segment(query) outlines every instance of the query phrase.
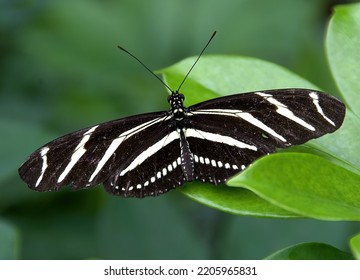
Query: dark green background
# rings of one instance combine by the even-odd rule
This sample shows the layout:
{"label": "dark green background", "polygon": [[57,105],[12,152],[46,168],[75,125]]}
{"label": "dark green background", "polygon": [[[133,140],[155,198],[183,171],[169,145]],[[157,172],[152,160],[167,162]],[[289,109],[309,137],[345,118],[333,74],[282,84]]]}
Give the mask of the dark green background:
{"label": "dark green background", "polygon": [[[79,192],[37,193],[30,190],[19,178],[16,170],[31,152],[48,141],[71,131],[105,121],[139,113],[168,109],[165,89],[132,59],[117,49],[115,45],[120,44],[134,53],[152,69],[161,69],[189,56],[197,55],[214,30],[219,31],[206,54],[236,54],[261,58],[284,66],[301,75],[325,90],[336,94],[336,89],[329,72],[324,52],[324,36],[333,5],[353,1],[259,0],[189,1],[145,1],[141,0],[113,1],[40,1],[0,0],[0,130],[1,134],[0,157],[0,228],[14,248],[7,256],[3,251],[9,248],[6,237],[0,240],[0,257],[27,259],[206,259],[259,259],[294,243],[310,241],[325,242],[348,252],[347,239],[360,230],[359,223],[343,222],[327,222],[301,219],[287,220],[262,219],[234,216],[207,208],[190,200],[176,190],[160,197],[140,200],[111,197],[101,188]],[[239,69],[240,76],[247,69]]]}

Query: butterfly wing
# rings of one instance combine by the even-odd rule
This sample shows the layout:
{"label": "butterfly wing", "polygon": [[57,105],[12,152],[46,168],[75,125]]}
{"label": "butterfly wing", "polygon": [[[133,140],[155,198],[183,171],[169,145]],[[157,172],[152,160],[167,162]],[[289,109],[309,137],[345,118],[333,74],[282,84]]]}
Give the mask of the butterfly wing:
{"label": "butterfly wing", "polygon": [[[167,191],[178,183],[183,184],[183,175],[177,165],[177,159],[179,155],[179,138],[171,131],[170,118],[167,112],[155,112],[112,121],[74,132],[51,141],[33,153],[19,169],[20,177],[33,189],[39,191],[57,190],[66,184],[74,190],[92,187],[100,183],[104,183],[106,190],[115,195],[142,197],[148,195],[156,195]],[[163,180],[164,176],[172,171],[172,176]],[[161,170],[161,176],[157,173]]]}
{"label": "butterfly wing", "polygon": [[304,89],[285,89],[281,90],[272,90],[232,95],[203,102],[189,107],[189,116],[192,128],[186,132],[190,147],[194,155],[195,167],[195,178],[200,180],[217,184],[222,182],[242,170],[252,162],[263,155],[273,152],[278,148],[283,148],[304,143],[311,139],[317,138],[327,133],[331,133],[340,127],[345,115],[345,106],[337,99],[322,92]]}

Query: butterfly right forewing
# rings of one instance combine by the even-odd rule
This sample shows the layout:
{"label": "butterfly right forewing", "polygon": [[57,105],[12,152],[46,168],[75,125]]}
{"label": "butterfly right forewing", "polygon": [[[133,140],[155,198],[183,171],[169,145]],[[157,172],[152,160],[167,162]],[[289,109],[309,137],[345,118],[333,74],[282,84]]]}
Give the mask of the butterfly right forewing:
{"label": "butterfly right forewing", "polygon": [[[134,116],[108,122],[74,132],[54,140],[48,143],[30,155],[28,159],[19,169],[19,173],[22,179],[27,182],[30,188],[39,191],[57,190],[63,186],[68,185],[73,189],[78,189],[92,187],[106,180],[118,169],[130,164],[131,158],[145,148],[152,136],[162,137],[160,127],[166,127],[167,112],[152,113]],[[168,134],[167,130],[162,133]]]}

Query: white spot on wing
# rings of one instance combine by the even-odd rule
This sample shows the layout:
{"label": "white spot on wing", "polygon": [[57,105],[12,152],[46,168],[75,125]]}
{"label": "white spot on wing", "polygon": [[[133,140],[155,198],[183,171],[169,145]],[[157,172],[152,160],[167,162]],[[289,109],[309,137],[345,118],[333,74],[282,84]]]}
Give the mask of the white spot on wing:
{"label": "white spot on wing", "polygon": [[170,173],[173,169],[172,165],[170,163],[167,168]]}
{"label": "white spot on wing", "polygon": [[83,134],[83,137],[75,149],[70,161],[64,170],[59,177],[57,183],[61,183],[64,179],[70,172],[75,165],[85,153],[87,151],[84,147],[90,138],[91,134],[95,131],[95,129],[99,126],[97,125],[91,128]]}
{"label": "white spot on wing", "polygon": [[45,171],[47,168],[48,167],[47,162],[47,157],[46,155],[49,150],[49,148],[47,147],[43,147],[40,152],[40,157],[41,155],[43,163],[42,166],[41,173],[35,185],[36,188],[40,183],[41,182],[44,175]]}
{"label": "white spot on wing", "polygon": [[197,155],[195,153],[194,156],[194,161],[197,162],[199,161],[199,159]]}
{"label": "white spot on wing", "polygon": [[[176,168],[177,164],[177,163],[180,159],[180,157],[178,158],[166,167],[162,168],[161,171],[157,171],[155,175],[156,176],[151,177],[150,180],[144,182],[143,187],[146,187],[150,185],[150,183],[154,183],[157,179],[161,179],[167,175]],[[138,189],[140,189],[142,188],[141,184],[139,184],[135,187]],[[160,191],[162,190],[158,190],[160,195],[161,192]],[[181,183],[182,182],[177,183],[180,185]],[[173,167],[174,166],[176,167]]]}
{"label": "white spot on wing", "polygon": [[200,158],[200,163],[204,164],[204,159],[201,155],[200,157],[199,160]]}

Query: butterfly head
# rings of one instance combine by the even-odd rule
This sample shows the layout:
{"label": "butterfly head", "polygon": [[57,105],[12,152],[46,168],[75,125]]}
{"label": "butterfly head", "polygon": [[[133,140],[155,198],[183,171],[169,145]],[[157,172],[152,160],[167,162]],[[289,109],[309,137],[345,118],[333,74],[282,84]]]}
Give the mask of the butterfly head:
{"label": "butterfly head", "polygon": [[174,118],[178,120],[183,119],[184,115],[184,107],[183,102],[185,98],[184,95],[176,91],[177,92],[173,92],[168,98],[168,101],[171,107],[171,110],[174,116]]}

